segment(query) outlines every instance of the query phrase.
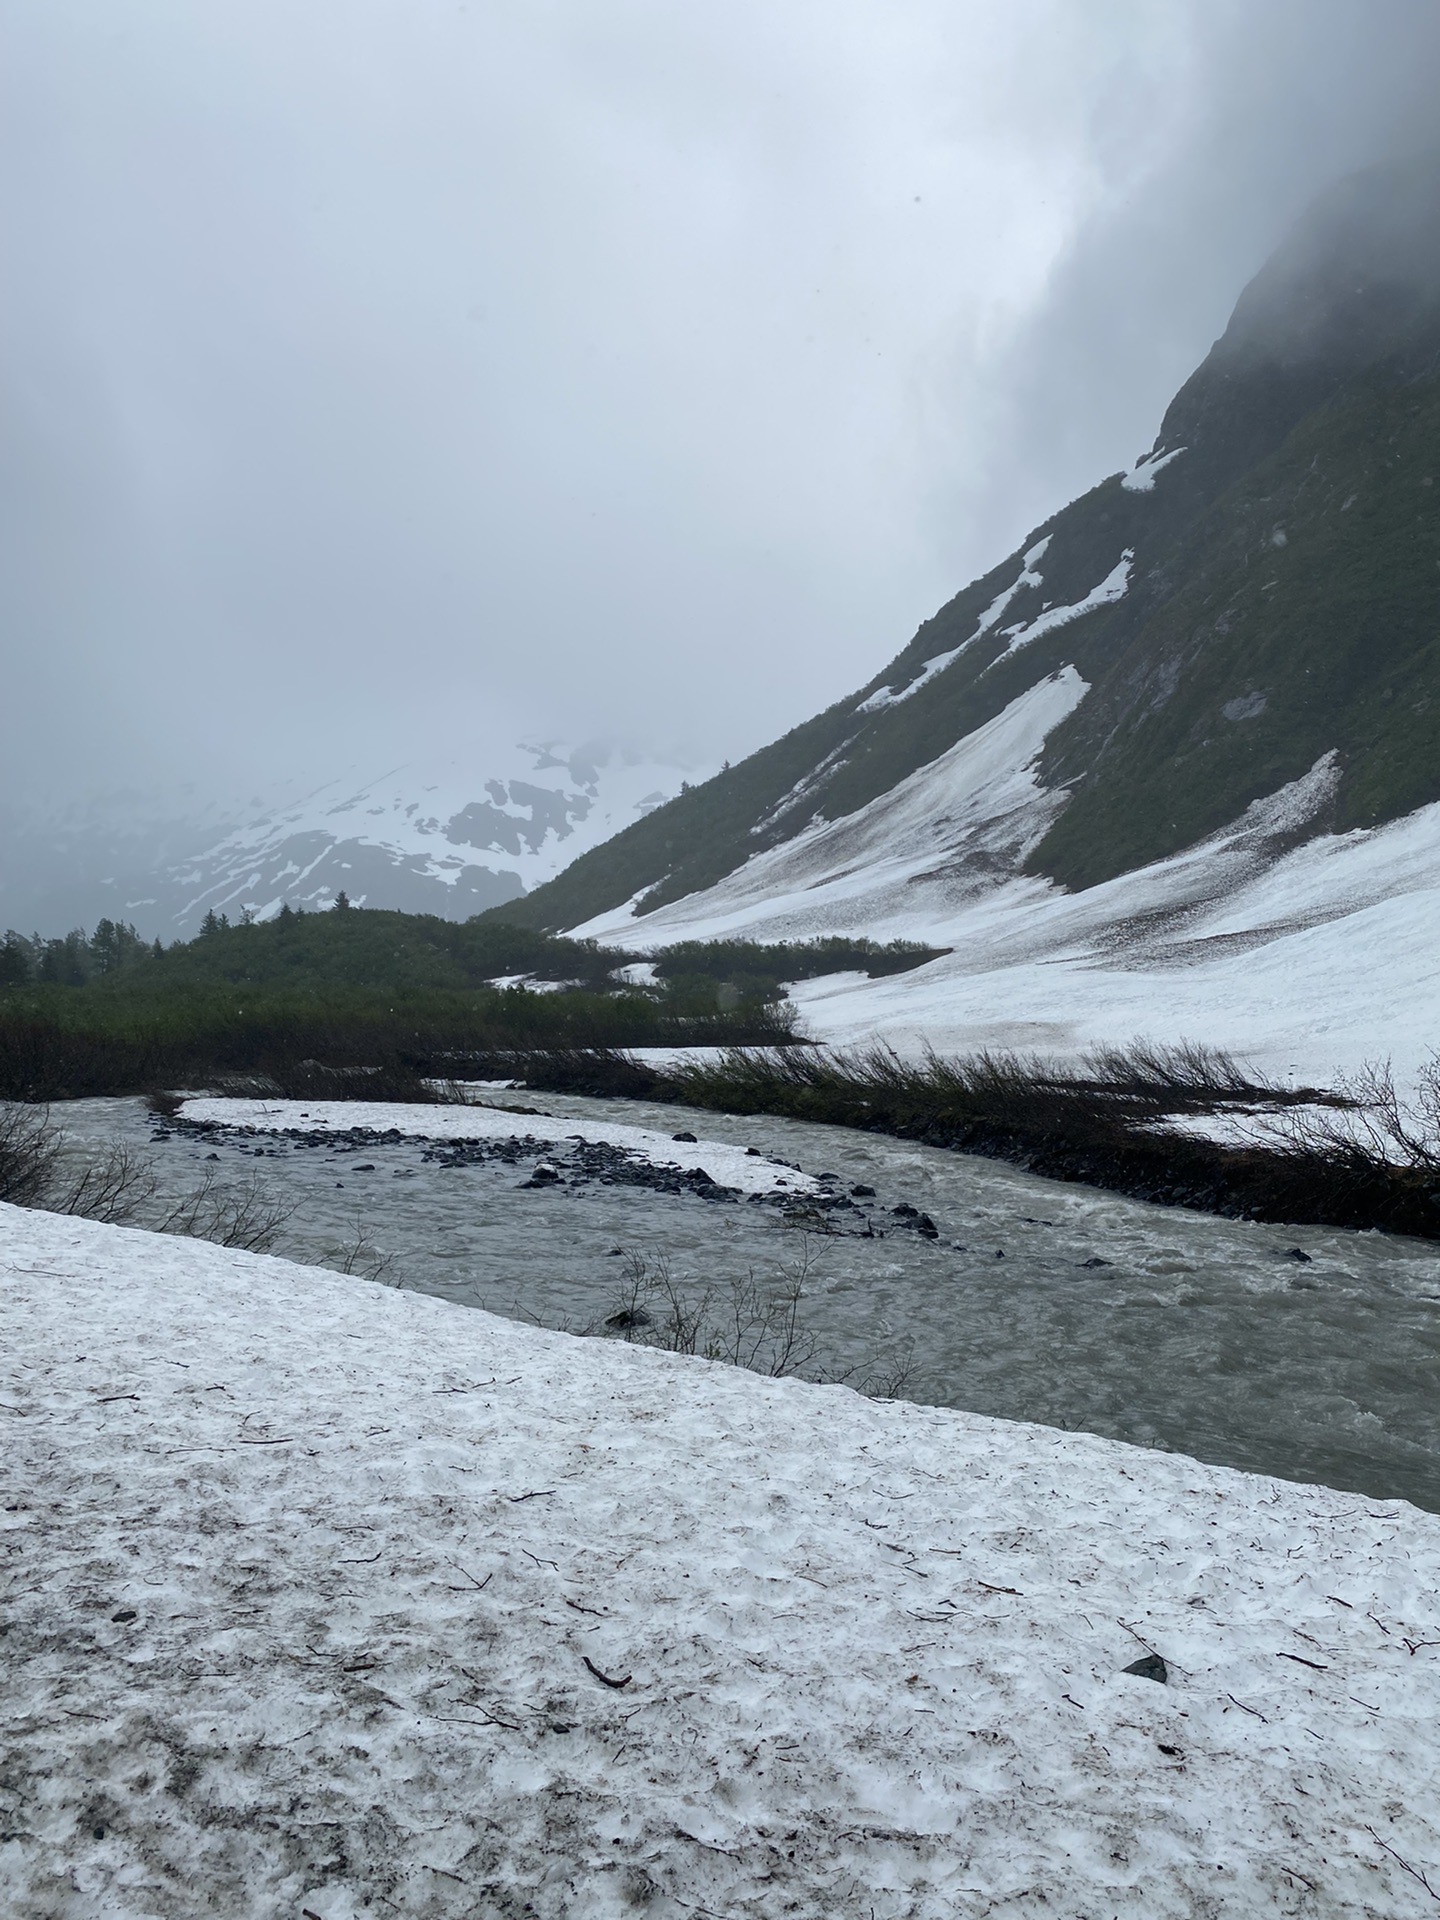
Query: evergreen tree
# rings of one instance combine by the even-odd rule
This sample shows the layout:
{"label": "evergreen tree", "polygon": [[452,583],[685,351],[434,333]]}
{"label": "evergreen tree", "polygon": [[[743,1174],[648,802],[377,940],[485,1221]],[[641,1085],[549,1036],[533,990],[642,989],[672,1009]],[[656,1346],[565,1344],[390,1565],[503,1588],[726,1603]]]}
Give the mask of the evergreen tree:
{"label": "evergreen tree", "polygon": [[30,943],[12,929],[7,931],[0,946],[0,986],[26,985],[31,981],[33,970]]}
{"label": "evergreen tree", "polygon": [[92,965],[89,941],[82,929],[75,929],[62,938],[53,938],[44,942],[39,968],[40,979],[48,983],[79,986],[84,985],[90,976]]}
{"label": "evergreen tree", "polygon": [[348,911],[351,907],[351,903],[346,892],[342,889],[337,895],[335,901],[335,908],[338,910]]}
{"label": "evergreen tree", "polygon": [[102,974],[110,974],[134,964],[147,954],[146,944],[139,938],[133,925],[113,921],[105,917],[98,923],[89,944],[89,950],[94,970]]}
{"label": "evergreen tree", "polygon": [[219,932],[221,927],[221,923],[213,908],[208,909],[201,926],[200,933],[201,937],[211,936]]}

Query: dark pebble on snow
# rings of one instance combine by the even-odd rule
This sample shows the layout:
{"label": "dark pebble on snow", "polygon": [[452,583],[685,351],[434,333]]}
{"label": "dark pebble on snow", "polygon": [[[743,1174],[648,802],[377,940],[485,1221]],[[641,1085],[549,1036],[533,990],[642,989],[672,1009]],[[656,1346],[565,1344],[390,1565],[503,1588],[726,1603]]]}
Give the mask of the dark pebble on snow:
{"label": "dark pebble on snow", "polygon": [[694,1144],[698,1143],[697,1137],[693,1132],[681,1131],[673,1134],[672,1139],[677,1142]]}
{"label": "dark pebble on snow", "polygon": [[1168,1668],[1162,1657],[1152,1652],[1122,1668],[1123,1672],[1164,1684],[1168,1683]]}

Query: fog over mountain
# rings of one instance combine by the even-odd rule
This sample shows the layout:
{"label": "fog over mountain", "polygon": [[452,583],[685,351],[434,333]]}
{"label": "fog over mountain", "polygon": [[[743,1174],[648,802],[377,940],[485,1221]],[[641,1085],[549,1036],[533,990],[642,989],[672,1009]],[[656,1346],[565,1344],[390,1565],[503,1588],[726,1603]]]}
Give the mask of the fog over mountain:
{"label": "fog over mountain", "polygon": [[1424,0],[1126,0],[1082,11],[1057,0],[702,6],[467,5],[415,10],[387,0],[222,0],[203,9],[132,0],[105,11],[56,0],[11,14],[0,94],[0,208],[10,272],[0,357],[3,624],[8,696],[0,710],[0,797],[9,823],[85,799],[93,819],[132,808],[234,828],[245,806],[356,770],[473,758],[477,801],[522,738],[597,741],[677,770],[734,760],[872,675],[904,634],[1071,497],[1150,443],[1167,400],[1222,328],[1236,294],[1316,190],[1426,135],[1440,76],[1440,14]]}

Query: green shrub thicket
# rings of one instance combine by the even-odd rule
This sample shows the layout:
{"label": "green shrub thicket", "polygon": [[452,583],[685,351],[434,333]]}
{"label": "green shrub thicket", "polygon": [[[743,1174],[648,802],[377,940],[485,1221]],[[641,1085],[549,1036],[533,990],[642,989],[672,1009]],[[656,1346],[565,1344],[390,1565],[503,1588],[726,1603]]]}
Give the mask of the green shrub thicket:
{"label": "green shrub thicket", "polygon": [[518,927],[352,908],[323,914],[282,913],[272,921],[231,926],[212,914],[197,939],[162,950],[112,922],[50,943],[10,934],[0,949],[0,1097],[40,1099],[125,1092],[237,1074],[288,1074],[308,1062],[339,1070],[387,1069],[402,1082],[418,1073],[458,1074],[466,1058],[550,1049],[783,1043],[793,1037],[793,1016],[782,995],[782,981],[855,966],[886,972],[933,957],[930,949],[839,940],[766,948],[739,942],[688,946],[656,960],[654,982],[636,985],[622,974],[639,956]]}

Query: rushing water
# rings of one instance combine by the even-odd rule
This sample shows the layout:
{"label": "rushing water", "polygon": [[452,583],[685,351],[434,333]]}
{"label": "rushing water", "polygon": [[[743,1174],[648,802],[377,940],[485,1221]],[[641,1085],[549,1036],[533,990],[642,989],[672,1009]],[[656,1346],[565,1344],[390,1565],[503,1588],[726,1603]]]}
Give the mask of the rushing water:
{"label": "rushing water", "polygon": [[[387,1255],[386,1281],[545,1325],[590,1331],[621,1307],[629,1254],[667,1263],[681,1294],[721,1297],[752,1275],[766,1287],[806,1269],[799,1313],[814,1350],[812,1376],[879,1379],[908,1356],[905,1398],[1110,1435],[1240,1468],[1440,1506],[1440,1249],[1379,1234],[1255,1225],[1159,1207],[1038,1178],[998,1163],[837,1128],[557,1095],[495,1096],[577,1119],[620,1121],[734,1142],[877,1191],[835,1221],[873,1233],[801,1231],[769,1207],[602,1184],[521,1186],[540,1149],[519,1162],[446,1167],[426,1158],[425,1142],[308,1145],[279,1136],[175,1134],[152,1145],[152,1122],[138,1101],[76,1101],[58,1113],[79,1152],[118,1138],[144,1147],[166,1195],[189,1191],[207,1171],[231,1182],[252,1176],[295,1210],[273,1249],[301,1262],[371,1269]],[[927,1241],[891,1209],[904,1204],[931,1216],[939,1232]]]}

